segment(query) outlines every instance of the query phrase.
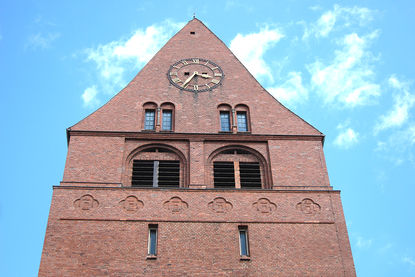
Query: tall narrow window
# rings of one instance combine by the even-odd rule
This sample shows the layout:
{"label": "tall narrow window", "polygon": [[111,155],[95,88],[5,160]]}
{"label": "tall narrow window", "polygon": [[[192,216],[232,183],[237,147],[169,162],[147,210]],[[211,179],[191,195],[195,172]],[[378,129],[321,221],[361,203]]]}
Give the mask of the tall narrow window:
{"label": "tall narrow window", "polygon": [[155,124],[155,110],[153,109],[146,109],[145,112],[145,120],[144,129],[147,130],[154,130]]}
{"label": "tall narrow window", "polygon": [[241,132],[247,132],[248,130],[247,117],[247,113],[244,111],[238,111],[237,114],[237,121],[238,131]]}
{"label": "tall narrow window", "polygon": [[165,131],[171,131],[172,129],[172,111],[170,110],[163,110],[162,113],[162,130]]}
{"label": "tall narrow window", "polygon": [[230,115],[228,111],[221,111],[220,114],[220,119],[221,131],[230,131]]}
{"label": "tall narrow window", "polygon": [[248,227],[246,226],[239,226],[239,235],[240,249],[240,253],[241,257],[248,257],[249,255],[248,235],[248,230],[247,232]]}
{"label": "tall narrow window", "polygon": [[158,225],[152,224],[150,224],[149,227],[148,246],[148,256],[156,256],[157,254],[157,235]]}

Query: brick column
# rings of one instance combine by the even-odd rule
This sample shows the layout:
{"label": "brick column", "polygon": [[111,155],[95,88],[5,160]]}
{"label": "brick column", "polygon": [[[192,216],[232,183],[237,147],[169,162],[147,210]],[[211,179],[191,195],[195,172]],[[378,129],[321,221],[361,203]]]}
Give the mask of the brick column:
{"label": "brick column", "polygon": [[190,169],[190,182],[189,187],[192,188],[204,188],[207,186],[204,182],[204,176],[205,172],[204,167],[204,145],[202,140],[198,140],[194,141],[190,141],[189,143],[190,155],[190,161],[189,165]]}

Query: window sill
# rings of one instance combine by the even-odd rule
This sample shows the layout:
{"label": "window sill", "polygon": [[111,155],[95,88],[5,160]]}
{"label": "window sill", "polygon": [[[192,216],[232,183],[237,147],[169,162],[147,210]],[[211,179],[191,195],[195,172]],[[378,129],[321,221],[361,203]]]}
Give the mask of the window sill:
{"label": "window sill", "polygon": [[174,131],[172,130],[160,130],[160,133],[174,133]]}
{"label": "window sill", "polygon": [[224,134],[232,134],[232,131],[219,131],[219,133]]}
{"label": "window sill", "polygon": [[239,131],[236,133],[241,134],[251,134],[251,131]]}
{"label": "window sill", "polygon": [[148,129],[143,129],[142,132],[154,132],[157,130],[154,129],[150,129],[152,130]]}
{"label": "window sill", "polygon": [[243,261],[250,261],[251,260],[250,256],[240,256],[240,260]]}
{"label": "window sill", "polygon": [[146,260],[153,260],[157,259],[157,256],[155,255],[147,255],[146,258]]}

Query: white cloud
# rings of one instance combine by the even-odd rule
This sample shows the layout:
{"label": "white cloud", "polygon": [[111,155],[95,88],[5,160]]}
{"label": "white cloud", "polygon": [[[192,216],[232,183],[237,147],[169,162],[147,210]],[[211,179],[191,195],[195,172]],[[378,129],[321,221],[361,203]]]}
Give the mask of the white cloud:
{"label": "white cloud", "polygon": [[408,121],[410,109],[415,105],[415,95],[410,93],[409,83],[398,80],[396,76],[392,75],[388,81],[389,84],[396,92],[393,98],[394,102],[393,108],[387,114],[380,117],[379,122],[375,126],[374,130],[376,134],[383,130],[389,129],[389,128],[402,126],[406,122]]}
{"label": "white cloud", "polygon": [[367,239],[360,236],[358,236],[357,239],[356,243],[356,247],[358,247],[360,249],[367,249],[371,247],[372,243],[372,239]]}
{"label": "white cloud", "polygon": [[303,85],[302,80],[302,76],[301,72],[291,72],[288,74],[288,78],[282,85],[268,88],[267,89],[275,98],[281,102],[286,105],[294,105],[295,103],[302,102],[308,99],[308,91]]}
{"label": "white cloud", "polygon": [[326,104],[332,104],[337,102],[347,107],[352,107],[369,104],[380,95],[380,86],[374,80],[376,75],[373,71],[371,62],[375,60],[371,52],[367,50],[368,46],[374,39],[378,37],[378,32],[376,31],[360,38],[356,33],[346,35],[338,44],[343,48],[335,51],[335,57],[331,63],[325,64],[319,60],[306,66],[311,75],[311,85],[321,97],[323,97]]}
{"label": "white cloud", "polygon": [[51,47],[53,41],[57,39],[61,36],[59,32],[55,32],[53,33],[49,33],[45,34],[41,33],[33,34],[28,37],[25,47],[27,49],[46,49]]}
{"label": "white cloud", "polygon": [[[126,84],[125,75],[131,68],[135,71],[145,65],[154,55],[178,30],[184,26],[184,23],[179,23],[167,20],[159,24],[154,24],[144,29],[137,29],[128,37],[105,44],[101,44],[94,48],[85,49],[87,56],[87,60],[94,63],[98,72],[97,81],[101,91],[110,95],[114,94]],[[85,92],[92,87],[85,89]]]}
{"label": "white cloud", "polygon": [[265,52],[276,44],[280,40],[284,37],[284,36],[279,29],[270,29],[269,26],[266,26],[257,33],[252,33],[244,35],[238,33],[235,38],[231,41],[230,46],[231,51],[236,55],[247,68],[256,78],[264,81],[266,80],[272,83],[274,80],[269,65],[265,62],[264,57]]}
{"label": "white cloud", "polygon": [[350,123],[351,122],[347,121],[343,123],[338,125],[337,128],[340,131],[338,135],[335,139],[333,143],[340,148],[347,149],[359,142],[359,133],[358,133],[350,127],[349,126]]}
{"label": "white cloud", "polygon": [[85,90],[81,97],[85,106],[95,106],[99,104],[97,97],[98,92],[96,86],[92,86],[85,89]]}
{"label": "white cloud", "polygon": [[335,25],[339,25],[339,28],[348,27],[353,24],[364,25],[373,19],[373,15],[374,11],[361,7],[354,7],[350,8],[346,7],[342,7],[338,5],[334,5],[333,9],[328,11],[324,12],[316,22],[311,24],[310,26],[306,26],[303,36],[303,39],[306,39],[312,36],[317,37],[326,37],[335,29]]}

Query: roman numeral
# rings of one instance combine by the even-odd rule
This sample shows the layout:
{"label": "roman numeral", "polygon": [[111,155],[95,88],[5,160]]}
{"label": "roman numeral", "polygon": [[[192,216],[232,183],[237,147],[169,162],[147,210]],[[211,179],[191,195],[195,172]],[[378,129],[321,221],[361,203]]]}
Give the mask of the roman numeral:
{"label": "roman numeral", "polygon": [[214,70],[219,68],[218,67],[213,67],[210,69]]}
{"label": "roman numeral", "polygon": [[172,70],[169,74],[171,75],[169,76],[173,76],[173,75],[177,76],[179,74],[176,72],[172,72]]}
{"label": "roman numeral", "polygon": [[195,63],[199,64],[199,59],[192,59],[193,63]]}
{"label": "roman numeral", "polygon": [[200,89],[198,87],[198,85],[194,85],[193,87],[195,87],[192,89],[196,90]]}
{"label": "roman numeral", "polygon": [[172,81],[175,83],[182,82],[181,79],[177,78],[173,78]]}
{"label": "roman numeral", "polygon": [[222,73],[214,73],[214,77],[215,76],[221,77],[222,75]]}
{"label": "roman numeral", "polygon": [[181,68],[175,65],[174,65],[171,67],[178,69],[179,69]]}
{"label": "roman numeral", "polygon": [[216,79],[212,79],[211,83],[212,82],[216,84],[218,84],[220,81]]}
{"label": "roman numeral", "polygon": [[188,63],[185,59],[183,62],[182,60],[183,65],[188,65]]}

